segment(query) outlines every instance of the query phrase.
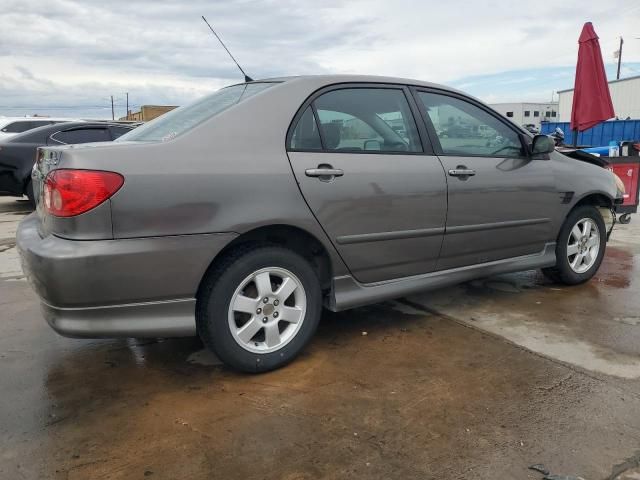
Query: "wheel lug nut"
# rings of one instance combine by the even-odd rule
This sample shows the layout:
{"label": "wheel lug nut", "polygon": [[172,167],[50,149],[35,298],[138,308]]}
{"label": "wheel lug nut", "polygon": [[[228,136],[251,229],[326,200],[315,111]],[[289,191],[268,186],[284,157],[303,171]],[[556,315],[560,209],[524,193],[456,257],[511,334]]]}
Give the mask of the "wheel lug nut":
{"label": "wheel lug nut", "polygon": [[263,323],[267,323],[268,321],[268,317],[265,317],[262,319]]}
{"label": "wheel lug nut", "polygon": [[278,306],[279,305],[279,301],[277,299],[275,300],[274,300],[273,304],[274,306]]}
{"label": "wheel lug nut", "polygon": [[268,297],[264,297],[262,301],[264,302],[262,303],[266,303],[264,304],[268,303],[268,299],[269,301]]}
{"label": "wheel lug nut", "polygon": [[261,308],[258,308],[256,311],[257,314],[261,314],[262,310]]}
{"label": "wheel lug nut", "polygon": [[276,318],[280,315],[279,314],[277,311],[273,313],[273,317]]}

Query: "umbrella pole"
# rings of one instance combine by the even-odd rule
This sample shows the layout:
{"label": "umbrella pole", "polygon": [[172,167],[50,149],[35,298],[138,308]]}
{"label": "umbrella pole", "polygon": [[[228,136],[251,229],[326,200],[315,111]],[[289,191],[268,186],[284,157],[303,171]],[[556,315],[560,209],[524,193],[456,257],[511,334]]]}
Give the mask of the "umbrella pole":
{"label": "umbrella pole", "polygon": [[571,132],[573,132],[573,136],[572,141],[574,149],[575,148],[577,148],[577,145],[578,131],[579,130],[575,129]]}

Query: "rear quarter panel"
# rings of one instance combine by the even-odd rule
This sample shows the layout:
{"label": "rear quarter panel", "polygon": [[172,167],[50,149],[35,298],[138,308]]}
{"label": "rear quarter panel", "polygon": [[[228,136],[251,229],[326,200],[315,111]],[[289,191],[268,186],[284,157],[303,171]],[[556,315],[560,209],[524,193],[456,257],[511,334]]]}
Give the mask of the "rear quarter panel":
{"label": "rear quarter panel", "polygon": [[79,147],[65,151],[64,167],[101,169],[123,173],[125,184],[110,200],[114,239],[230,232],[243,233],[264,225],[281,224],[299,227],[318,238],[332,255],[336,274],[345,273],[345,268],[300,194],[286,154],[285,139],[290,122],[300,105],[315,88],[307,82],[299,86],[294,80],[273,87],[243,102],[176,138],[162,143],[120,142]]}

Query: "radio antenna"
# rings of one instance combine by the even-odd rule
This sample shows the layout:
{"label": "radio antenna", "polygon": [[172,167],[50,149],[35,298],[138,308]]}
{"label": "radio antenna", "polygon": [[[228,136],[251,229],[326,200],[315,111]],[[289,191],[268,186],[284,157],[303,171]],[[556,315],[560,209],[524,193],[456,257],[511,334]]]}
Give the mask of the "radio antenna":
{"label": "radio antenna", "polygon": [[231,58],[241,72],[244,76],[244,82],[250,82],[254,80],[247,75],[239,64],[225,45],[221,39],[206,19],[203,14],[202,18],[212,32],[220,43]]}

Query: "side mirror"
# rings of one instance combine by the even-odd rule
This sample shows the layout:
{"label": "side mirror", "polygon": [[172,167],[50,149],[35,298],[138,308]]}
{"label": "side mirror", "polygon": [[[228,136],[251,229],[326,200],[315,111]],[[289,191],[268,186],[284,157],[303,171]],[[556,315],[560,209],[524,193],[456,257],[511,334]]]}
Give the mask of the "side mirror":
{"label": "side mirror", "polygon": [[539,135],[535,135],[530,146],[530,152],[532,156],[551,153],[555,150],[555,143],[553,139],[546,135],[537,134]]}

